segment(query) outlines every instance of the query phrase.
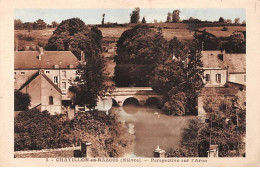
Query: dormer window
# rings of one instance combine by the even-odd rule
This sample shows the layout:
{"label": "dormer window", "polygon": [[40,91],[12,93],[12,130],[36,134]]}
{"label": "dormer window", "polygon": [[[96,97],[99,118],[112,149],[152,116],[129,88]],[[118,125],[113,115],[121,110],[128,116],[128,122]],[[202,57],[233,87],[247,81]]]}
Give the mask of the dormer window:
{"label": "dormer window", "polygon": [[218,54],[218,59],[222,61],[224,60],[223,54]]}

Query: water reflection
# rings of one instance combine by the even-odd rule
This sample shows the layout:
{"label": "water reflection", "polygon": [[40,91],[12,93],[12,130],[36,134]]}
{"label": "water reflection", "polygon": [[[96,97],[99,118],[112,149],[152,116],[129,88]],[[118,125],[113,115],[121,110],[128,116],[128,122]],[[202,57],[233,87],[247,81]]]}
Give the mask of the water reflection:
{"label": "water reflection", "polygon": [[131,155],[135,155],[138,157],[153,157],[153,151],[156,147],[158,145],[165,150],[169,149],[173,147],[177,147],[180,143],[181,135],[183,128],[187,127],[189,119],[195,119],[197,116],[170,116],[163,114],[160,109],[147,107],[133,106],[126,105],[123,107],[112,107],[110,111],[111,112],[115,113],[119,116],[119,120],[125,123],[128,128],[129,133],[135,135],[135,144]]}

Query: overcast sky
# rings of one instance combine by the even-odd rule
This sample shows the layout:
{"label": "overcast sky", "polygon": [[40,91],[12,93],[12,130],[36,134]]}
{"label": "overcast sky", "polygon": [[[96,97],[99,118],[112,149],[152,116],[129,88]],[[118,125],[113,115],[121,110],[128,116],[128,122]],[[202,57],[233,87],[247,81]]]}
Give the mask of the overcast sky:
{"label": "overcast sky", "polygon": [[[105,22],[129,23],[130,19],[130,14],[134,8],[120,8],[116,9],[106,8],[92,8],[90,9],[14,9],[14,19],[20,19],[24,22],[33,22],[39,19],[43,19],[46,23],[51,24],[52,21],[56,21],[60,23],[63,20],[75,17],[82,19],[86,24],[100,24],[102,19],[102,14],[104,13],[106,14],[105,18]],[[246,19],[245,13],[245,9],[237,8],[232,9],[228,8],[224,9],[212,8],[204,8],[200,9],[190,8],[179,8],[181,12],[180,17],[182,20],[187,19],[192,16],[193,18],[197,18],[203,20],[214,21],[218,21],[219,17],[224,17],[224,19],[231,19],[233,22],[235,18],[239,17],[241,22]],[[140,22],[143,16],[145,17],[148,23],[152,22],[156,19],[158,22],[161,21],[165,22],[168,12],[172,12],[175,8],[140,8]]]}

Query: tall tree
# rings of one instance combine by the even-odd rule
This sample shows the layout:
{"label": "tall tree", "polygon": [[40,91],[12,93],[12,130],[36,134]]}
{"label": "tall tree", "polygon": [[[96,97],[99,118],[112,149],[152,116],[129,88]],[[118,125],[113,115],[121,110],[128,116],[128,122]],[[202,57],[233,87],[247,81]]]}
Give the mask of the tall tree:
{"label": "tall tree", "polygon": [[172,13],[168,12],[167,16],[166,23],[171,23],[172,21]]}
{"label": "tall tree", "polygon": [[167,53],[165,48],[167,44],[165,40],[160,33],[157,33],[149,28],[147,25],[138,25],[133,28],[123,32],[117,43],[117,56],[115,56],[116,65],[115,70],[115,82],[117,86],[148,86],[149,78],[154,67],[156,63],[164,59]]}
{"label": "tall tree", "polygon": [[105,83],[107,77],[104,71],[105,69],[104,59],[101,54],[102,51],[101,48],[102,33],[97,27],[93,27],[90,29],[86,27],[84,22],[78,18],[74,18],[62,21],[58,27],[57,27],[48,41],[48,43],[45,48],[46,50],[55,51],[59,50],[64,51],[71,51],[79,59],[81,59],[83,52],[85,55],[86,64],[80,65],[79,71],[81,74],[81,78],[78,83],[71,87],[71,91],[75,92],[76,96],[74,100],[75,104],[83,105],[86,104],[89,109],[94,109],[99,98],[102,98],[108,87]]}
{"label": "tall tree", "polygon": [[168,58],[162,62],[157,64],[151,78],[150,84],[153,89],[158,93],[162,95],[164,99],[162,104],[164,104],[163,109],[166,113],[173,115],[182,115],[187,112],[196,113],[196,106],[197,92],[203,87],[202,78],[203,72],[201,69],[202,67],[201,56],[196,43],[188,44],[190,45],[185,44],[180,41],[175,37],[169,42],[168,49]]}
{"label": "tall tree", "polygon": [[33,23],[33,28],[36,29],[41,29],[39,30],[45,29],[47,25],[44,21],[45,20],[39,19],[37,21]]}
{"label": "tall tree", "polygon": [[105,13],[103,13],[102,16],[102,25],[104,25],[105,15]]}
{"label": "tall tree", "polygon": [[140,18],[140,9],[138,6],[136,9],[135,7],[135,11],[134,9],[130,15],[130,23],[138,23]]}
{"label": "tall tree", "polygon": [[180,22],[180,18],[179,13],[180,15],[180,10],[174,10],[172,13],[172,22],[175,23]]}

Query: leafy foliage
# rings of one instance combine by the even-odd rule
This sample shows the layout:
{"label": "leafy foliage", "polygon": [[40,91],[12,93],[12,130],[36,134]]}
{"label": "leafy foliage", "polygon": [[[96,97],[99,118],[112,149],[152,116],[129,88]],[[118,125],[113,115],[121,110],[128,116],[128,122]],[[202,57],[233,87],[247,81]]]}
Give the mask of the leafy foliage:
{"label": "leafy foliage", "polygon": [[203,72],[202,68],[201,55],[197,48],[196,42],[189,44],[185,44],[180,41],[175,37],[169,42],[168,47],[168,55],[167,59],[157,64],[151,77],[150,86],[158,93],[164,96],[164,111],[172,115],[182,115],[187,112],[196,113],[196,103],[197,93],[203,86],[202,78]]}
{"label": "leafy foliage", "polygon": [[221,49],[221,43],[220,39],[211,34],[207,32],[205,31],[207,30],[203,30],[203,32],[199,34],[198,35],[195,31],[194,37],[197,41],[198,44],[199,42],[199,46],[201,50],[206,50],[204,51],[211,50],[217,50]]}
{"label": "leafy foliage", "polygon": [[79,70],[81,78],[78,83],[71,87],[71,91],[76,93],[76,95],[74,100],[75,104],[83,105],[86,104],[89,109],[94,109],[96,105],[98,98],[104,96],[105,93],[108,87],[105,83],[107,77],[105,73],[105,63],[104,59],[101,55],[101,44],[102,35],[101,31],[97,29],[97,27],[88,28],[83,21],[77,18],[73,18],[66,20],[62,21],[56,29],[46,45],[46,50],[57,51],[68,51],[66,50],[72,51],[75,56],[79,59],[81,59],[83,52],[84,54],[83,60],[87,63],[80,66]]}
{"label": "leafy foliage", "polygon": [[181,144],[180,148],[175,148],[168,151],[167,154],[168,157],[207,157],[207,151],[209,150],[210,142],[214,145],[218,145],[219,149],[219,157],[226,157],[230,156],[230,150],[236,150],[236,156],[240,156],[244,153],[241,149],[243,145],[243,136],[245,136],[246,119],[245,118],[246,112],[245,107],[239,104],[239,98],[231,99],[216,98],[212,99],[207,98],[204,102],[204,108],[207,113],[207,117],[208,123],[203,123],[197,120],[190,120],[188,128],[184,129],[182,136]]}
{"label": "leafy foliage", "polygon": [[15,151],[22,150],[37,150],[51,148],[59,148],[69,146],[71,146],[72,140],[71,142],[72,137],[69,131],[69,127],[66,121],[64,122],[60,121],[58,116],[51,116],[47,111],[41,112],[36,109],[32,109],[34,110],[29,110],[25,112],[19,113],[15,118],[14,122],[15,144]]}
{"label": "leafy foliage", "polygon": [[245,53],[246,51],[246,40],[243,33],[239,32],[234,32],[229,38],[227,43],[224,44],[224,47],[227,53]]}
{"label": "leafy foliage", "polygon": [[65,119],[60,116],[51,116],[47,111],[41,112],[35,109],[20,113],[15,118],[15,150],[34,150],[54,148],[71,147],[69,146],[78,145],[83,141],[88,141],[92,143],[92,156],[97,157],[115,157],[122,156],[131,148],[133,140],[131,135],[127,132],[127,128],[119,121],[115,115],[107,115],[103,112],[93,112],[79,113],[71,120]]}
{"label": "leafy foliage", "polygon": [[130,23],[138,23],[140,18],[140,9],[138,6],[136,9],[135,7],[135,11],[134,9],[130,15]]}
{"label": "leafy foliage", "polygon": [[31,101],[31,99],[30,95],[26,93],[26,94],[19,91],[15,91],[14,94],[14,108],[15,106],[14,110],[17,111],[22,111],[27,110],[30,105]]}
{"label": "leafy foliage", "polygon": [[172,13],[172,22],[175,23],[180,22],[180,16],[179,18],[180,10],[174,10]]}
{"label": "leafy foliage", "polygon": [[[149,78],[151,73],[154,69],[155,64],[166,58],[167,52],[166,48],[167,43],[160,33],[155,33],[157,32],[151,30],[147,25],[138,25],[133,28],[128,30],[127,30],[122,34],[117,43],[117,56],[115,56],[116,65],[115,72],[115,82],[117,86],[148,86]],[[128,79],[126,84],[125,79]]]}

